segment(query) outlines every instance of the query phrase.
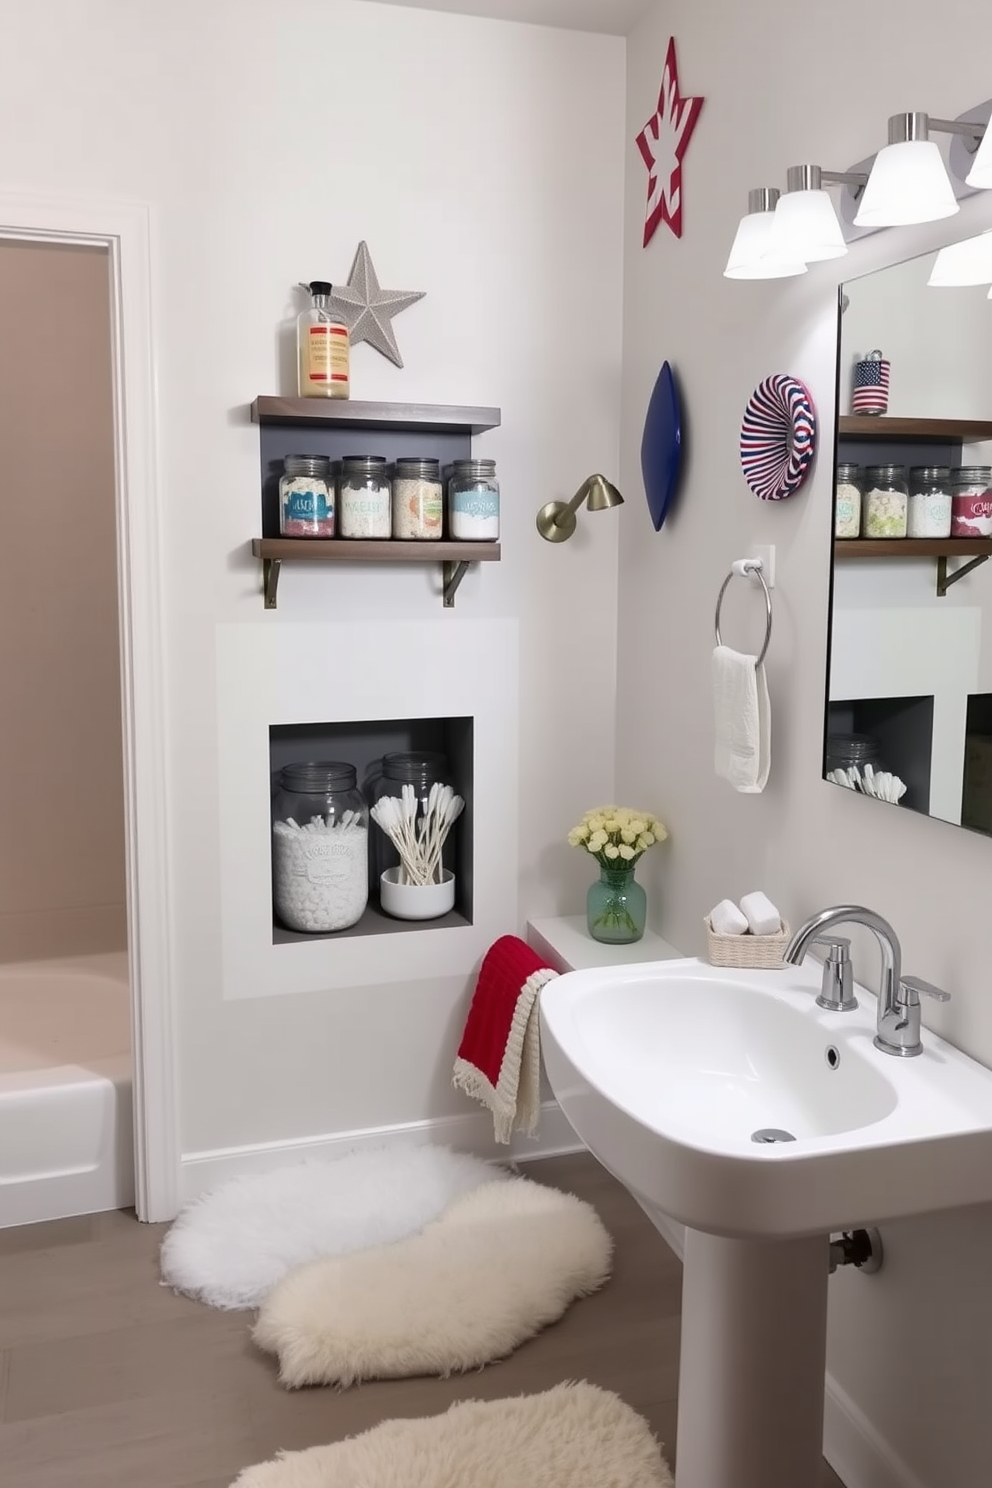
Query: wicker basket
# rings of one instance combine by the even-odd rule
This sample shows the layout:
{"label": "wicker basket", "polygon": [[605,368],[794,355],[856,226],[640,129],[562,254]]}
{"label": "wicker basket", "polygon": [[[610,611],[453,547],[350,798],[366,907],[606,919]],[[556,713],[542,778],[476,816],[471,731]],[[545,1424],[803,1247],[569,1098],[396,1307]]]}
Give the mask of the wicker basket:
{"label": "wicker basket", "polygon": [[709,963],[716,966],[762,969],[777,969],[783,966],[783,952],[791,936],[789,924],[784,921],[780,932],[766,936],[721,934],[713,932],[708,916],[704,921],[707,934],[707,953]]}

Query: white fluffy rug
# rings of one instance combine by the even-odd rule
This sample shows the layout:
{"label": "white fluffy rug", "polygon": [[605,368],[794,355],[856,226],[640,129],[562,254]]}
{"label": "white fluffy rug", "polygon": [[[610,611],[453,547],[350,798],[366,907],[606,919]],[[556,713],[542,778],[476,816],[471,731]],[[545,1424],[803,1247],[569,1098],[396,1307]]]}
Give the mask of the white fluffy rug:
{"label": "white fluffy rug", "polygon": [[373,1488],[673,1488],[673,1479],[646,1421],[615,1395],[584,1382],[561,1385],[543,1394],[487,1402],[469,1401],[453,1405],[446,1414],[432,1418],[386,1421],[371,1430],[337,1444],[282,1454],[277,1460],[246,1469],[235,1482],[237,1488],[342,1488],[347,1484]]}
{"label": "white fluffy rug", "polygon": [[321,1383],[348,1385],[362,1379],[430,1374],[443,1376],[481,1366],[504,1355],[563,1314],[571,1301],[600,1287],[609,1276],[612,1241],[590,1204],[521,1177],[482,1186],[458,1199],[420,1234],[374,1250],[316,1261],[289,1274],[264,1301],[252,1336],[262,1348],[279,1356],[281,1382],[290,1388]]}
{"label": "white fluffy rug", "polygon": [[452,1200],[474,1188],[508,1177],[502,1170],[469,1155],[431,1146],[394,1147],[356,1152],[328,1162],[310,1162],[232,1180],[186,1206],[165,1237],[161,1250],[161,1271],[165,1284],[220,1309],[257,1308],[275,1283],[294,1267],[324,1255],[341,1254],[391,1242],[412,1234],[439,1215]]}

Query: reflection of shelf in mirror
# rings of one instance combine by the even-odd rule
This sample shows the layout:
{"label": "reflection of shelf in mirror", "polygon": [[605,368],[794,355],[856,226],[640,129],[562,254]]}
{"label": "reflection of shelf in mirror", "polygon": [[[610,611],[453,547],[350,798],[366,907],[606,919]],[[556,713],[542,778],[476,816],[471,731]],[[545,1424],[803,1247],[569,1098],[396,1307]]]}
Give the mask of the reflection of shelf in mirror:
{"label": "reflection of shelf in mirror", "polygon": [[[992,539],[967,539],[957,538],[935,539],[906,538],[902,539],[841,539],[834,542],[834,557],[860,559],[887,558],[916,559],[936,558],[936,595],[943,598],[952,585],[992,557]],[[971,559],[960,568],[948,571],[948,559]]]}
{"label": "reflection of shelf in mirror", "polygon": [[910,418],[864,415],[846,415],[838,418],[838,435],[878,440],[895,439],[953,443],[992,440],[992,421],[958,419]]}

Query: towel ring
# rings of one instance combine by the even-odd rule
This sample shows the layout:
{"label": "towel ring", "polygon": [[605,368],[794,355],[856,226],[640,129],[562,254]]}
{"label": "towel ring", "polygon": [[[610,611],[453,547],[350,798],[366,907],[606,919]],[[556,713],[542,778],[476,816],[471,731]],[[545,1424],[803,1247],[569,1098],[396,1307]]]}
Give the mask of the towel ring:
{"label": "towel ring", "polygon": [[763,662],[769,647],[772,631],[772,608],[770,592],[762,571],[762,561],[758,559],[740,559],[735,560],[719,591],[715,611],[715,638],[718,646],[723,645],[720,629],[720,614],[722,602],[725,592],[733,577],[737,576],[745,577],[751,573],[758,578],[764,594],[766,614],[766,631],[763,645],[755,663],[756,667]]}

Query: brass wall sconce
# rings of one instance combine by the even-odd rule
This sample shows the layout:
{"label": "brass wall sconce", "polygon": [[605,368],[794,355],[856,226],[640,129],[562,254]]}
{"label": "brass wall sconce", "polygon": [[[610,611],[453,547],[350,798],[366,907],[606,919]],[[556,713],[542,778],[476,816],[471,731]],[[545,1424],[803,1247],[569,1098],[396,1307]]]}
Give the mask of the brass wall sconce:
{"label": "brass wall sconce", "polygon": [[576,512],[585,502],[591,511],[609,509],[623,504],[624,499],[618,490],[599,473],[586,479],[569,503],[558,501],[548,503],[541,508],[536,519],[537,528],[543,538],[551,542],[564,542],[574,533],[576,526]]}

